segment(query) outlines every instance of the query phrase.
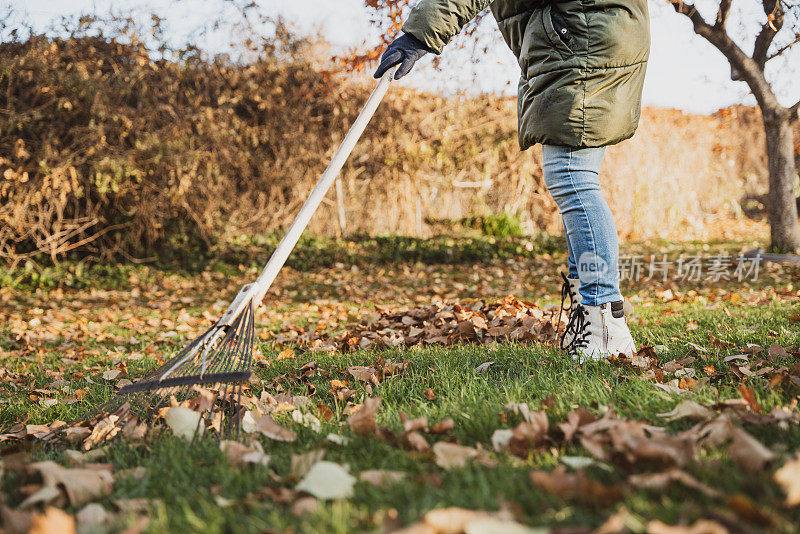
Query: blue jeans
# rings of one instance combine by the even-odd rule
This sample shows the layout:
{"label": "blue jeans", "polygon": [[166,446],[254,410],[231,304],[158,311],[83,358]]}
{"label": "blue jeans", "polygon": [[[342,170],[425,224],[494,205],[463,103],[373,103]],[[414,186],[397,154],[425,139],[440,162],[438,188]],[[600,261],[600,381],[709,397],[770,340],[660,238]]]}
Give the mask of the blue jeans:
{"label": "blue jeans", "polygon": [[548,145],[543,145],[543,166],[545,183],[561,212],[568,248],[569,277],[580,279],[580,294],[584,304],[593,306],[623,300],[619,289],[619,246],[616,225],[611,211],[600,190],[599,172],[605,148],[576,148]]}

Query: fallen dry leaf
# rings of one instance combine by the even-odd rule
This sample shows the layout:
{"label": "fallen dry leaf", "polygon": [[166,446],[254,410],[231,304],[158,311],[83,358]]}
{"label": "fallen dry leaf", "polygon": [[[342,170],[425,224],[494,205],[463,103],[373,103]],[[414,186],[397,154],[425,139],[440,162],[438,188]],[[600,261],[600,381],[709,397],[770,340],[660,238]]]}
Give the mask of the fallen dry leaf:
{"label": "fallen dry leaf", "polygon": [[[404,430],[405,432],[424,431],[428,431],[428,421],[426,416],[422,416],[412,419],[407,419],[403,422]],[[402,413],[401,417],[405,415]]]}
{"label": "fallen dry leaf", "polygon": [[738,390],[742,398],[746,401],[748,405],[754,412],[758,413],[762,413],[762,409],[758,403],[753,390],[745,385],[746,384],[742,383],[738,385]]}
{"label": "fallen dry leaf", "polygon": [[514,432],[512,429],[499,429],[495,430],[491,438],[492,447],[495,451],[500,452],[507,449]]}
{"label": "fallen dry leaf", "polygon": [[307,497],[301,497],[292,504],[292,511],[295,516],[300,517],[307,514],[311,514],[317,511],[319,507],[319,501],[313,497],[305,496]]}
{"label": "fallen dry leaf", "polygon": [[488,371],[489,367],[495,363],[494,361],[490,361],[482,363],[475,368],[475,372],[479,374],[484,374]]}
{"label": "fallen dry leaf", "polygon": [[547,415],[544,411],[523,414],[526,421],[521,423],[513,429],[512,435],[508,443],[508,447],[511,453],[515,455],[523,458],[527,457],[530,451],[541,446],[546,442],[549,425]]}
{"label": "fallen dry leaf", "polygon": [[597,419],[588,409],[581,407],[567,414],[567,420],[563,423],[559,424],[558,427],[564,435],[564,440],[567,442],[573,441],[572,440],[579,428],[593,422]]}
{"label": "fallen dry leaf", "polygon": [[698,421],[705,421],[714,417],[714,412],[702,405],[692,400],[684,400],[677,405],[674,409],[668,412],[660,413],[657,415],[669,421],[674,421],[686,419]]}
{"label": "fallen dry leaf", "polygon": [[748,473],[756,473],[760,471],[770,462],[774,459],[775,454],[767,448],[751,435],[742,429],[734,427],[731,442],[728,449],[729,456],[741,467]]}
{"label": "fallen dry leaf", "polygon": [[102,373],[102,378],[105,380],[112,380],[118,377],[121,373],[122,372],[118,369],[111,369]]}
{"label": "fallen dry leaf", "polygon": [[75,519],[82,528],[101,525],[111,522],[113,519],[113,514],[109,513],[103,506],[97,503],[89,503],[75,515]]}
{"label": "fallen dry leaf", "polygon": [[728,534],[728,529],[716,522],[711,520],[702,519],[689,526],[670,526],[658,520],[650,521],[647,525],[647,534]]}
{"label": "fallen dry leaf", "polygon": [[283,427],[276,423],[270,414],[266,414],[256,419],[256,428],[258,432],[269,438],[277,441],[292,442],[297,439],[297,434],[294,432]]}
{"label": "fallen dry leaf", "polygon": [[68,449],[64,451],[64,454],[67,459],[69,464],[74,465],[80,465],[98,460],[104,458],[107,452],[105,448],[101,448],[88,451],[89,452],[81,452],[76,450]]}
{"label": "fallen dry leaf", "polygon": [[360,409],[354,414],[349,417],[348,422],[350,428],[356,435],[374,435],[377,431],[377,424],[375,418],[382,401],[381,397],[366,398]]}
{"label": "fallen dry leaf", "polygon": [[489,512],[471,510],[455,507],[448,507],[448,508],[433,510],[425,514],[424,519],[424,523],[438,533],[458,533],[465,532],[468,527],[472,522],[492,516]]}
{"label": "fallen dry leaf", "polygon": [[[23,508],[37,502],[48,502],[52,500],[53,490],[58,494],[59,487],[63,487],[72,506],[78,507],[94,500],[107,496],[113,490],[113,477],[110,469],[66,468],[51,461],[45,461],[32,464],[31,468],[39,472],[43,480],[43,487],[19,506]],[[40,495],[46,495],[48,499],[40,499],[35,496]]]}
{"label": "fallen dry leaf", "polygon": [[450,432],[455,428],[455,424],[453,418],[447,418],[434,424],[430,429],[430,433],[439,435],[446,434]]}
{"label": "fallen dry leaf", "polygon": [[319,449],[300,454],[292,454],[290,462],[290,475],[298,479],[304,477],[309,471],[313,465],[323,460],[325,453],[325,449]]}
{"label": "fallen dry leaf", "polygon": [[75,534],[75,520],[73,517],[59,509],[51,507],[47,507],[42,514],[35,514],[32,519],[29,534]]}
{"label": "fallen dry leaf", "polygon": [[4,530],[9,534],[26,534],[30,531],[33,518],[33,513],[28,511],[16,510],[0,504],[0,516]]}
{"label": "fallen dry leaf", "polygon": [[267,466],[269,464],[270,456],[265,454],[262,446],[259,441],[254,441],[251,447],[238,442],[230,440],[222,440],[220,443],[220,448],[223,452],[228,462],[234,465],[243,465],[249,463]]}
{"label": "fallen dry leaf", "polygon": [[400,471],[386,470],[366,470],[359,473],[359,480],[379,487],[384,488],[396,483],[405,478],[406,473]]}
{"label": "fallen dry leaf", "polygon": [[539,471],[532,471],[530,477],[534,484],[542,490],[566,500],[586,502],[595,505],[608,506],[622,499],[624,494],[621,488],[613,486],[607,486],[601,483],[588,479],[582,471],[574,473],[568,473],[563,465],[559,465],[553,472]]}
{"label": "fallen dry leaf", "polygon": [[377,371],[374,367],[357,366],[353,366],[348,368],[348,372],[357,380],[369,383],[378,383]]}
{"label": "fallen dry leaf", "polygon": [[429,449],[430,445],[423,435],[417,432],[411,432],[403,435],[403,441],[410,449],[415,450],[421,452]]}
{"label": "fallen dry leaf", "polygon": [[202,422],[202,417],[200,413],[185,407],[179,406],[174,406],[167,409],[164,417],[166,423],[175,435],[187,440],[192,440],[197,435],[203,436],[205,428]]}
{"label": "fallen dry leaf", "polygon": [[534,529],[512,520],[493,517],[482,517],[469,522],[464,531],[467,534],[543,534],[542,529]]}
{"label": "fallen dry leaf", "polygon": [[320,461],[313,465],[301,482],[294,489],[308,493],[319,499],[333,499],[348,498],[353,495],[353,486],[356,480],[343,466],[332,462]]}
{"label": "fallen dry leaf", "polygon": [[786,495],[786,504],[791,507],[800,505],[800,453],[793,459],[788,461],[779,469],[774,473],[774,479],[781,487]]}
{"label": "fallen dry leaf", "polygon": [[464,446],[442,441],[434,444],[432,448],[435,458],[435,462],[438,466],[448,470],[451,469],[464,467],[468,461],[478,456],[478,450],[470,447]]}
{"label": "fallen dry leaf", "polygon": [[659,473],[654,473],[637,475],[633,475],[628,478],[628,482],[635,487],[647,489],[664,490],[674,483],[679,483],[688,488],[697,490],[707,496],[716,498],[722,496],[721,492],[702,483],[687,473],[678,469],[671,469],[671,470]]}

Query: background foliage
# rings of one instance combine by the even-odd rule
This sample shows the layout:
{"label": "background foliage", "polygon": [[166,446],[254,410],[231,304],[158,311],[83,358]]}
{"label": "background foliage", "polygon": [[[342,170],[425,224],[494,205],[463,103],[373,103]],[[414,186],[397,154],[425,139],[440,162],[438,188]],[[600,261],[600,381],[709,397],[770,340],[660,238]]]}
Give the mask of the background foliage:
{"label": "background foliage", "polygon": [[[209,58],[192,45],[166,56],[162,47],[146,47],[131,29],[98,31],[99,22],[85,21],[80,31],[64,37],[33,35],[0,46],[0,255],[6,263],[57,261],[72,255],[96,260],[150,258],[180,251],[186,256],[231,249],[257,235],[268,235],[291,221],[360,108],[373,84],[365,76],[332,72],[324,43],[297,38],[277,22],[275,36],[259,41],[246,61],[221,56]],[[490,96],[445,98],[394,87],[342,173],[341,188],[332,192],[311,225],[311,232],[323,235],[396,233],[415,236],[449,234],[464,225],[492,234],[560,232],[560,220],[541,178],[540,151],[518,152],[514,100]],[[707,118],[666,110],[646,110],[638,137],[609,151],[605,168],[606,191],[624,238],[713,237],[740,229],[727,223],[762,208],[766,169],[760,119],[752,109],[735,108]]]}

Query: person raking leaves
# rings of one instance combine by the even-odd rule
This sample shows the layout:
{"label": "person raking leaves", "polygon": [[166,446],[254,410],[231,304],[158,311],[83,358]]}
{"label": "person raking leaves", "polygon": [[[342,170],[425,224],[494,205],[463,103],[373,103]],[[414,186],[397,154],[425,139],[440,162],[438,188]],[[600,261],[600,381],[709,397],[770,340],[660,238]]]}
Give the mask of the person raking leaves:
{"label": "person raking leaves", "polygon": [[569,314],[567,327],[561,339],[561,347],[580,360],[593,360],[620,354],[631,355],[637,350],[626,320],[631,306],[620,294],[618,269],[619,251],[618,236],[612,212],[601,193],[599,173],[605,147],[630,138],[636,130],[641,112],[641,96],[650,46],[649,18],[646,0],[421,0],[411,11],[400,36],[388,46],[374,75],[378,78],[398,64],[395,80],[407,75],[418,60],[429,53],[440,54],[448,41],[489,4],[504,39],[518,60],[521,71],[518,89],[519,144],[522,151],[538,143],[542,143],[544,180],[562,215],[568,250],[568,275],[563,275],[562,306]]}

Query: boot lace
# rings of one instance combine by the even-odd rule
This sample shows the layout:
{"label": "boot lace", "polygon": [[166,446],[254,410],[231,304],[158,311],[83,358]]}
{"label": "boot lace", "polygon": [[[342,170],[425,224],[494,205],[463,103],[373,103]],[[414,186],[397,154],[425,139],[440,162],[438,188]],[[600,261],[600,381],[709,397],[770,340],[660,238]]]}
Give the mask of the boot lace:
{"label": "boot lace", "polygon": [[560,348],[567,351],[571,356],[580,356],[579,350],[588,346],[590,333],[587,328],[590,323],[587,319],[588,311],[579,302],[571,310],[566,328],[560,340]]}
{"label": "boot lace", "polygon": [[[574,294],[571,289],[571,286],[567,277],[562,271],[560,274],[563,280],[561,291],[561,301],[557,323],[556,322],[557,328],[560,328],[562,314],[566,311],[569,318],[574,304]],[[565,307],[565,303],[568,297],[569,301],[569,305]]]}

